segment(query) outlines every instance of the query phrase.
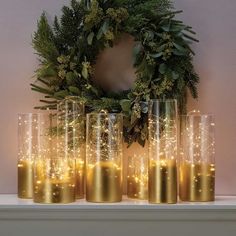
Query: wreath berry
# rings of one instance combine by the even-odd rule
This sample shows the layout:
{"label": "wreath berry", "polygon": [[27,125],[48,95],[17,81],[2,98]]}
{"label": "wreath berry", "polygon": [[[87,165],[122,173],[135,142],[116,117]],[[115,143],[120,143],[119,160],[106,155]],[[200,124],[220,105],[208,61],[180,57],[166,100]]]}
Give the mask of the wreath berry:
{"label": "wreath berry", "polygon": [[[35,108],[42,109],[55,109],[58,101],[72,95],[77,97],[85,103],[87,112],[105,110],[112,112],[124,112],[124,134],[125,140],[129,145],[133,142],[138,142],[143,146],[147,137],[147,102],[154,98],[174,98],[178,100],[180,114],[185,112],[187,90],[189,89],[193,97],[197,99],[197,85],[200,79],[194,70],[192,62],[193,52],[190,47],[191,42],[198,41],[193,37],[195,33],[190,26],[185,25],[182,21],[176,19],[176,15],[182,11],[175,11],[170,0],[84,0],[80,1],[72,0],[70,6],[63,6],[60,20],[56,17],[51,25],[44,12],[38,22],[37,30],[33,36],[33,46],[39,56],[40,64],[36,72],[36,82],[31,84],[32,90],[45,94],[45,99],[39,100],[45,104]],[[94,82],[94,68],[99,53],[105,49],[113,47],[124,33],[129,35],[134,39],[133,57],[136,79],[132,87],[128,90],[116,92],[107,91]]]}

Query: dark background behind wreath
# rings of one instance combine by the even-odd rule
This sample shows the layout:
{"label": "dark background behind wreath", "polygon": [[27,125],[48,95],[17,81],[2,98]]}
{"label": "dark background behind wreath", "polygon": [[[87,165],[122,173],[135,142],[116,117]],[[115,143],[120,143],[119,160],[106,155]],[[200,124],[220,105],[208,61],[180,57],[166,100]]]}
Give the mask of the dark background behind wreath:
{"label": "dark background behind wreath", "polygon": [[[235,44],[236,32],[236,0],[175,0],[177,9],[185,10],[181,17],[198,32],[197,38],[201,41],[198,45],[194,44],[194,49],[196,53],[195,62],[195,67],[201,78],[199,93],[199,101],[194,104],[191,99],[189,103],[189,109],[191,110],[193,106],[200,109],[204,112],[211,112],[216,116],[217,168],[217,194],[232,194],[236,195],[236,176],[235,172],[236,160],[236,91],[236,48]],[[1,107],[0,122],[0,193],[16,193],[16,167],[17,123],[16,114],[22,112],[29,112],[36,103],[41,95],[31,92],[29,85],[33,72],[37,65],[37,60],[30,45],[31,41],[30,35],[36,28],[36,20],[45,8],[52,16],[59,13],[61,6],[68,3],[70,1],[56,0],[36,0],[32,1],[28,0],[0,0],[0,7],[0,103]],[[126,76],[133,72],[126,62],[120,63],[121,68],[115,67],[107,72],[108,76]],[[124,43],[123,47],[117,49],[123,53],[128,45]],[[109,57],[104,61],[110,63]],[[121,69],[124,73],[120,74]],[[115,58],[119,58],[118,54]]]}

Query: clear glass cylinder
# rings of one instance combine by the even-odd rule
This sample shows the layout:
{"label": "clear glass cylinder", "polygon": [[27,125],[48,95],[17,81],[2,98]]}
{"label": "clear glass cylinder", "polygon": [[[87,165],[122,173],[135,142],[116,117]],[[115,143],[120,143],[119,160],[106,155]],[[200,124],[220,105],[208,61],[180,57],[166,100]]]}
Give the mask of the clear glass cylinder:
{"label": "clear glass cylinder", "polygon": [[148,198],[148,152],[146,152],[146,148],[141,146],[138,143],[134,154],[128,156],[127,169],[127,197],[142,200],[147,200]]}
{"label": "clear glass cylinder", "polygon": [[149,202],[154,203],[177,203],[177,162],[176,164],[177,156],[177,100],[151,100],[149,103]]}
{"label": "clear glass cylinder", "polygon": [[123,126],[123,118],[121,114],[103,112],[99,113],[93,113],[87,114],[86,133],[86,200],[92,202],[118,202],[122,200],[122,162]]}
{"label": "clear glass cylinder", "polygon": [[62,148],[64,144],[60,138],[61,135],[57,125],[57,114],[39,114],[38,119],[39,138],[39,142],[38,146],[39,152],[38,156],[35,158],[34,169],[34,194],[33,198],[34,202],[41,203],[69,203],[75,201],[75,160],[65,156]]}
{"label": "clear glass cylinder", "polygon": [[215,143],[214,134],[215,126],[214,119],[212,115],[201,115],[191,114],[193,115],[182,116],[180,152],[180,175],[179,196],[182,201],[213,201],[215,193],[215,162],[214,158],[215,150]]}
{"label": "clear glass cylinder", "polygon": [[18,198],[33,198],[33,165],[34,159],[37,155],[38,135],[38,127],[37,118],[38,118],[37,114],[27,113],[29,114],[19,114],[18,117]]}
{"label": "clear glass cylinder", "polygon": [[85,171],[85,150],[86,146],[85,141],[85,121],[84,104],[77,99],[79,98],[74,96],[70,96],[65,99],[59,103],[58,108],[58,124],[59,134],[58,138],[60,138],[61,146],[61,154],[65,156],[63,157],[69,159],[74,159],[76,164],[76,186],[75,184],[76,192],[76,198],[79,199],[84,198],[85,186],[84,187]]}

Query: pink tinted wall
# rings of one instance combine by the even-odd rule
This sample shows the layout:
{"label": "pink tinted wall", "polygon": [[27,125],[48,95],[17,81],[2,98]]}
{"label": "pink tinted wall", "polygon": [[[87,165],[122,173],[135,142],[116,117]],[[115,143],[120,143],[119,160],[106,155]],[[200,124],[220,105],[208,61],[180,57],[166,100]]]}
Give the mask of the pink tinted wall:
{"label": "pink tinted wall", "polygon": [[[199,87],[199,101],[189,101],[189,109],[198,108],[203,112],[215,114],[217,127],[216,133],[217,153],[216,157],[217,165],[217,194],[232,194],[236,195],[236,151],[235,147],[236,141],[236,81],[235,77],[236,71],[236,48],[235,44],[236,34],[236,0],[176,0],[176,8],[185,10],[180,17],[197,31],[200,43],[193,46],[197,54],[194,62],[201,79],[201,83]],[[28,112],[33,111],[32,107],[36,104],[40,95],[31,92],[29,84],[32,80],[32,76],[37,65],[37,60],[30,45],[32,32],[36,29],[36,20],[44,9],[52,16],[60,11],[62,4],[70,2],[65,0],[9,0],[5,1],[1,0],[0,3],[0,105],[1,109],[0,120],[0,193],[16,193],[17,128],[17,113]]]}

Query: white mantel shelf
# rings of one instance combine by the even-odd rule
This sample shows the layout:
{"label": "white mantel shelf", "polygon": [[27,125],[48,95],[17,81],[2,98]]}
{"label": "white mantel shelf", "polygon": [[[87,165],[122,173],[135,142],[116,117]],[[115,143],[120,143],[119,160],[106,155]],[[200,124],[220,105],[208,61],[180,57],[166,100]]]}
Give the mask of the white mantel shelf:
{"label": "white mantel shelf", "polygon": [[18,199],[16,195],[1,194],[0,197],[0,236],[28,235],[36,236],[40,235],[51,236],[55,235],[60,236],[81,235],[85,236],[100,235],[122,236],[120,235],[147,235],[170,235],[193,236],[197,235],[222,236],[236,236],[236,197],[232,196],[216,197],[216,202],[204,203],[182,203],[167,205],[149,204],[145,201],[136,201],[125,199],[121,203],[111,204],[100,204],[88,203],[84,199],[71,204],[36,204],[29,200],[24,200]]}

